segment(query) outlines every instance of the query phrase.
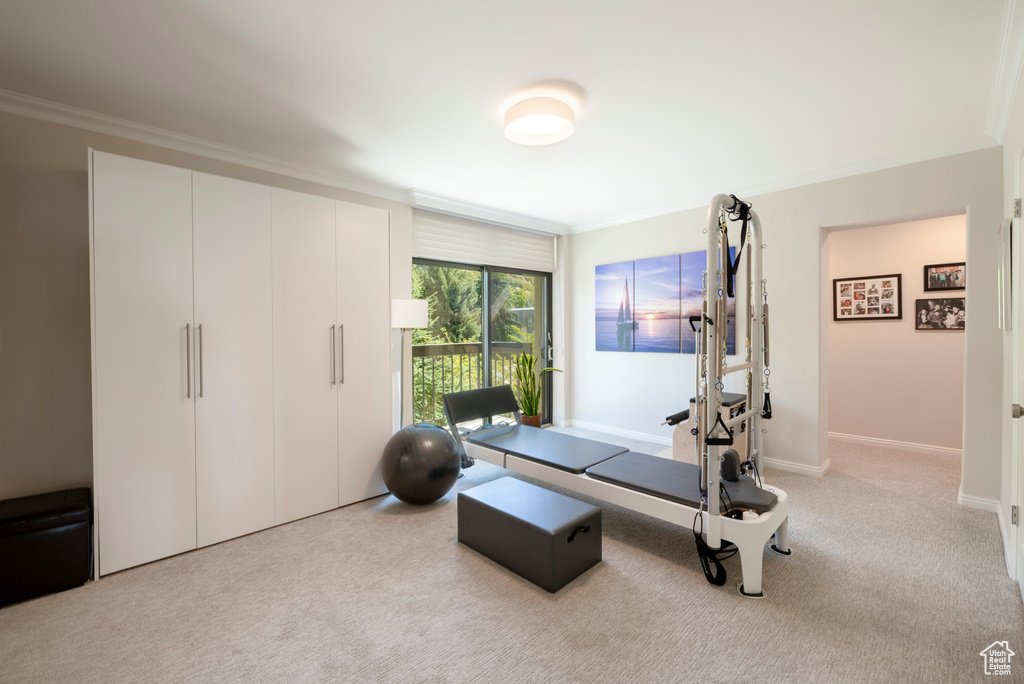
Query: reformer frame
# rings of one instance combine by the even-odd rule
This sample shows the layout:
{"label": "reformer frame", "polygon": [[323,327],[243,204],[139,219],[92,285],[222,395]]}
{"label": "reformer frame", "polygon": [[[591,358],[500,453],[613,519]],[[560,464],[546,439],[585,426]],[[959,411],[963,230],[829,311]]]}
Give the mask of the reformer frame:
{"label": "reformer frame", "polygon": [[[462,406],[453,412],[449,411],[449,396],[445,396],[445,413],[452,433],[462,454],[464,468],[476,458],[524,475],[691,529],[699,512],[707,545],[712,550],[721,549],[723,541],[734,543],[740,556],[742,579],[739,590],[743,596],[761,598],[764,545],[774,536],[773,550],[784,555],[790,555],[788,536],[788,496],[783,490],[761,485],[778,497],[774,508],[751,519],[723,516],[720,494],[722,447],[731,444],[731,430],[747,420],[746,453],[741,456],[756,463],[758,476],[763,476],[763,444],[764,396],[768,395],[768,313],[762,269],[761,225],[757,214],[733,195],[715,195],[708,207],[708,248],[699,342],[696,357],[696,445],[701,473],[701,489],[706,495],[706,504],[696,508],[620,485],[568,471],[481,444],[464,441],[456,425],[460,423],[510,412],[510,406],[483,389],[461,394],[486,398],[481,406]],[[739,212],[750,230],[743,236],[748,252],[745,262],[746,290],[744,313],[747,323],[744,362],[731,366],[726,365],[728,280],[730,276],[728,228],[725,212]],[[746,371],[746,411],[725,421],[723,430],[718,419],[726,374]],[[539,430],[523,425],[517,406],[511,408],[518,429]]]}
{"label": "reformer frame", "polygon": [[[575,474],[511,454],[467,442],[461,442],[470,456],[529,477],[669,522],[691,531],[698,509],[611,483],[591,478],[584,474]],[[788,501],[786,492],[770,488],[779,499],[773,509],[753,520],[745,520],[723,517],[720,524],[722,538],[734,544],[740,556],[742,576],[741,592],[746,596],[763,597],[762,577],[764,546],[774,535],[776,548],[788,551]],[[708,523],[708,512],[703,510],[701,514],[706,530]],[[539,429],[520,425],[519,429]]]}

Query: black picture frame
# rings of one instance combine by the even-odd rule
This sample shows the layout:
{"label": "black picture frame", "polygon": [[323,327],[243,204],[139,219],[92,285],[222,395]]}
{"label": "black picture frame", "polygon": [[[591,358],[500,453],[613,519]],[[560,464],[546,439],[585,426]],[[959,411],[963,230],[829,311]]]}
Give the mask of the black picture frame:
{"label": "black picture frame", "polygon": [[966,318],[965,297],[950,297],[946,298],[915,299],[915,329],[923,331],[964,331]]}
{"label": "black picture frame", "polygon": [[924,292],[966,290],[966,262],[952,262],[940,264],[924,265]]}
{"label": "black picture frame", "polygon": [[885,274],[858,277],[833,279],[833,321],[902,320],[902,283],[901,274]]}

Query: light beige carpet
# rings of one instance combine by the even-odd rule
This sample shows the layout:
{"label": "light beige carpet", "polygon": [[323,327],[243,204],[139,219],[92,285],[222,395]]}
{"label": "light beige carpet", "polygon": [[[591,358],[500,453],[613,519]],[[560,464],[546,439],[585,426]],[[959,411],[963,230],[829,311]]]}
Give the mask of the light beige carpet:
{"label": "light beige carpet", "polygon": [[690,531],[613,506],[604,506],[604,561],[553,596],[456,542],[456,492],[507,473],[479,462],[440,503],[418,508],[384,497],[103,578],[81,588],[0,609],[0,682],[633,682],[986,682],[979,652],[995,640],[1008,640],[1016,654],[1011,681],[1024,681],[1024,610],[1015,584],[1006,577],[995,515],[957,506],[959,460],[833,443],[832,468],[823,479],[772,471],[768,478],[791,495],[791,558],[765,552],[763,601],[738,596],[739,558],[725,561],[730,576],[726,587],[709,586],[700,570]]}

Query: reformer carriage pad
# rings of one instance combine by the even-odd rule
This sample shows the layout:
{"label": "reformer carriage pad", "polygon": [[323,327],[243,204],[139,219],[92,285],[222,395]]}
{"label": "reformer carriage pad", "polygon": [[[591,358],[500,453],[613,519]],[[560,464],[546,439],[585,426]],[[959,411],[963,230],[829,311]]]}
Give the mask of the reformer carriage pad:
{"label": "reformer carriage pad", "polygon": [[467,435],[467,441],[575,474],[581,474],[589,467],[628,451],[627,448],[525,425],[514,425],[488,429]]}
{"label": "reformer carriage pad", "polygon": [[[587,476],[694,508],[701,506],[700,466],[635,452],[629,452],[605,461],[587,469]],[[741,476],[736,482],[722,481],[725,493],[722,499],[722,509],[726,512],[733,508],[766,513],[774,508],[778,499],[774,493],[756,486],[748,476]]]}
{"label": "reformer carriage pad", "polygon": [[602,559],[601,508],[511,477],[503,477],[459,493],[457,503],[459,541],[553,594]]}

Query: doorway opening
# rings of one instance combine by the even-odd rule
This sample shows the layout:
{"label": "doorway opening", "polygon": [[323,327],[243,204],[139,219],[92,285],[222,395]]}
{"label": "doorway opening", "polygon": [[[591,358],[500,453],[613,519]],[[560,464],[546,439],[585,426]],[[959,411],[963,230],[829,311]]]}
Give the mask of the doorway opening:
{"label": "doorway opening", "polygon": [[905,450],[962,459],[964,376],[964,329],[970,322],[970,311],[965,306],[971,275],[966,268],[966,214],[906,222],[832,229],[823,237],[823,361],[827,368],[826,416],[829,443],[848,443]]}

